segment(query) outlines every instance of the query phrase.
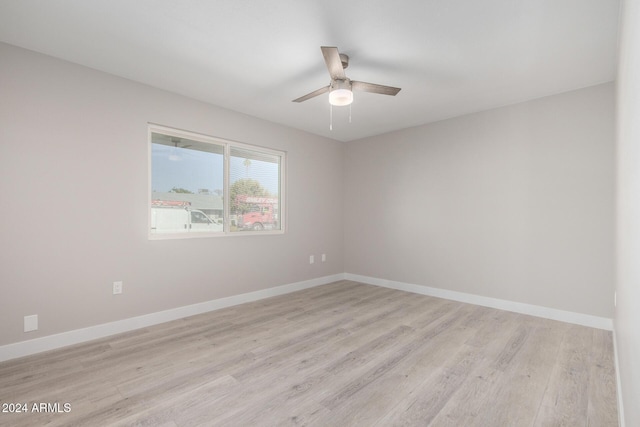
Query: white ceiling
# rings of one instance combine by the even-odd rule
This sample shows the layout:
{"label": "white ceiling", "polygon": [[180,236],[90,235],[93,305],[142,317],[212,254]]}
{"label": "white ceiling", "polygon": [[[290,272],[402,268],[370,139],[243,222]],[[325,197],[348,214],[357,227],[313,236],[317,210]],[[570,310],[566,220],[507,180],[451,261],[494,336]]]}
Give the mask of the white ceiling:
{"label": "white ceiling", "polygon": [[[0,0],[0,41],[47,54],[264,119],[342,141],[351,140],[610,81],[615,80],[619,0],[257,0]],[[349,107],[333,107],[333,131],[329,131],[329,107],[327,94],[299,104],[291,100],[328,84],[330,79],[319,46],[335,46],[352,58],[346,73],[351,79],[403,88],[396,97],[356,92],[349,123]]]}

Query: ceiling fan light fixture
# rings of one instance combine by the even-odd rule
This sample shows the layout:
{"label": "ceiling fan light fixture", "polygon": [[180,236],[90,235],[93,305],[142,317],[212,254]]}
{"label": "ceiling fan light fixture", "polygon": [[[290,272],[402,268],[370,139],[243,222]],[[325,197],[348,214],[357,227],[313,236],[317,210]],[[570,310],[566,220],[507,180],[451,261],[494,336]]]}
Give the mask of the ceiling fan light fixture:
{"label": "ceiling fan light fixture", "polygon": [[331,105],[338,106],[345,106],[351,104],[353,101],[353,94],[351,90],[345,89],[338,89],[331,92],[329,97],[329,101]]}
{"label": "ceiling fan light fixture", "polygon": [[336,80],[331,84],[331,88],[329,96],[329,101],[331,105],[336,106],[345,106],[350,105],[353,101],[353,93],[351,89],[351,82],[347,79],[343,80]]}

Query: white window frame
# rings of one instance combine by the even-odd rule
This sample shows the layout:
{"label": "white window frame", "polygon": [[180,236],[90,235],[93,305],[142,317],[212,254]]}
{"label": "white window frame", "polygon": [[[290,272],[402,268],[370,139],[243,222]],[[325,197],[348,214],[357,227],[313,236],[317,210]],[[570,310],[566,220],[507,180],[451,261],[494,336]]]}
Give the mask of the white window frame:
{"label": "white window frame", "polygon": [[[161,125],[148,123],[148,178],[147,201],[147,232],[149,240],[158,240],[221,237],[225,236],[253,236],[280,235],[286,232],[287,217],[286,190],[286,152],[264,147],[230,140],[198,133],[173,128]],[[151,232],[152,216],[151,195],[153,191],[152,184],[152,133],[157,133],[169,136],[190,139],[195,141],[223,146],[224,151],[223,166],[223,231],[190,233],[177,233],[155,234]],[[280,157],[279,170],[280,174],[278,198],[279,202],[278,217],[279,229],[275,230],[247,231],[231,231],[230,204],[228,199],[230,192],[230,160],[232,147],[242,149],[254,151],[267,155]]]}

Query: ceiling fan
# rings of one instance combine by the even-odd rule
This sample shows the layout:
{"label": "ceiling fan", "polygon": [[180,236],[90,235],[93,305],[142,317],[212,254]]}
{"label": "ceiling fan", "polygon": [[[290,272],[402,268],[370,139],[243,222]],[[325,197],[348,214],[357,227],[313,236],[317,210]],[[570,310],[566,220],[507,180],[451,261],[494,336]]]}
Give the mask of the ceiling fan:
{"label": "ceiling fan", "polygon": [[353,91],[360,91],[395,96],[401,89],[399,88],[351,80],[346,77],[344,70],[348,67],[349,59],[347,55],[339,53],[337,47],[332,47],[322,46],[321,48],[327,68],[331,77],[331,81],[329,85],[293,100],[292,102],[302,102],[322,94],[329,92],[329,101],[331,105],[338,106],[350,105],[353,101]]}

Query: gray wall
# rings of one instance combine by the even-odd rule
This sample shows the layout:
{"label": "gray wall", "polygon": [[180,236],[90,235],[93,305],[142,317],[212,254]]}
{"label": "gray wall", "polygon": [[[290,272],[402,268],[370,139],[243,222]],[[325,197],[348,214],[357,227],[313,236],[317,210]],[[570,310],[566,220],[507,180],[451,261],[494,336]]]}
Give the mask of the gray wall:
{"label": "gray wall", "polygon": [[347,143],[345,158],[345,270],[350,273],[525,303],[608,318],[613,317],[614,266],[614,85],[610,83]]}
{"label": "gray wall", "polygon": [[[344,272],[342,222],[343,144],[300,132],[8,45],[0,44],[0,252],[0,345],[224,297]],[[286,151],[288,156],[288,231],[285,235],[206,238],[153,241],[147,240],[148,159],[147,122],[159,124]],[[23,315],[39,314],[40,330],[23,334]],[[326,253],[328,262],[309,265],[308,255]],[[124,294],[112,296],[112,281],[124,280]]]}
{"label": "gray wall", "polygon": [[617,304],[614,320],[616,334],[619,375],[627,426],[640,426],[640,231],[640,3],[628,0],[623,3],[621,21],[617,98],[617,133],[618,137],[617,152],[618,165],[617,186],[618,190],[617,235]]}

